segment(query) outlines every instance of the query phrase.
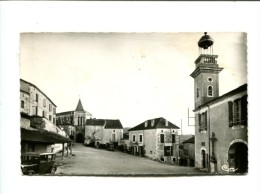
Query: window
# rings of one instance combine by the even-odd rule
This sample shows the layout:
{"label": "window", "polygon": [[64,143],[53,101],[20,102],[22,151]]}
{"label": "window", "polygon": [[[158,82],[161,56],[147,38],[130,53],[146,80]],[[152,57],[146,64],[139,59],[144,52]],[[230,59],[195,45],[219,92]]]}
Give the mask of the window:
{"label": "window", "polygon": [[49,120],[52,121],[52,117],[53,116],[49,115]]}
{"label": "window", "polygon": [[237,99],[234,101],[233,102],[231,101],[228,102],[229,121],[229,127],[232,127],[234,125],[240,125],[238,124],[246,125],[247,123],[247,95],[246,95],[241,98]]}
{"label": "window", "polygon": [[142,142],[143,140],[143,135],[139,135],[139,142]]}
{"label": "window", "polygon": [[112,136],[111,141],[114,142],[116,141],[116,134],[114,133],[112,133]]}
{"label": "window", "polygon": [[56,114],[56,109],[57,108],[53,107],[53,114]]}
{"label": "window", "polygon": [[46,107],[46,99],[43,99],[43,106]]}
{"label": "window", "polygon": [[38,107],[33,107],[33,115],[38,115]]}
{"label": "window", "polygon": [[148,122],[146,120],[145,125],[146,128],[148,126]]}
{"label": "window", "polygon": [[172,134],[172,143],[176,143],[175,136],[175,134]]}
{"label": "window", "polygon": [[165,125],[168,126],[168,120],[165,120]]}
{"label": "window", "polygon": [[201,142],[201,146],[205,146],[205,142]]}
{"label": "window", "polygon": [[236,124],[240,123],[241,117],[241,113],[240,115],[241,109],[240,111],[241,107],[241,99],[237,99],[239,100],[235,100],[234,103],[234,124]]}
{"label": "window", "polygon": [[209,77],[208,80],[208,82],[212,82],[213,81],[211,77]]}
{"label": "window", "polygon": [[22,100],[21,101],[21,108],[25,108],[24,107],[25,102]]}
{"label": "window", "polygon": [[52,104],[49,104],[49,112],[52,112]]}
{"label": "window", "polygon": [[208,95],[209,97],[213,97],[213,87],[212,86],[208,86]]}
{"label": "window", "polygon": [[56,120],[57,119],[53,118],[53,122],[56,126]]}
{"label": "window", "polygon": [[207,129],[207,111],[203,113],[198,115],[198,121],[199,127],[199,131],[206,131]]}
{"label": "window", "polygon": [[135,135],[133,135],[133,142],[135,142]]}
{"label": "window", "polygon": [[151,125],[153,128],[154,124],[154,120],[155,119],[151,120]]}
{"label": "window", "polygon": [[164,146],[164,156],[171,156],[172,154],[171,149],[172,151],[172,146]]}
{"label": "window", "polygon": [[38,102],[38,94],[36,92],[36,97],[35,101]]}
{"label": "window", "polygon": [[160,143],[164,143],[164,134],[160,134]]}
{"label": "window", "polygon": [[197,97],[198,99],[199,95],[199,88],[197,88],[197,93],[196,91]]}
{"label": "window", "polygon": [[189,154],[188,149],[183,149],[183,154],[186,156],[188,156],[188,152]]}

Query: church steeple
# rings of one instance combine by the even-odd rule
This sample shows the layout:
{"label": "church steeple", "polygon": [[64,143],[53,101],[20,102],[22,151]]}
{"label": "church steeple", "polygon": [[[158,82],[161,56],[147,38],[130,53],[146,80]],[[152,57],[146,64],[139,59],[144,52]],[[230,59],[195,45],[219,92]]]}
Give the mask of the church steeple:
{"label": "church steeple", "polygon": [[81,111],[85,112],[85,111],[82,104],[80,98],[77,105],[77,106],[75,110],[76,111]]}
{"label": "church steeple", "polygon": [[195,60],[196,68],[190,76],[194,78],[194,96],[195,108],[196,108],[205,103],[219,96],[219,75],[218,77],[219,72],[221,72],[223,68],[219,67],[216,60],[218,56],[213,54],[213,48],[214,40],[205,32],[198,42],[199,50],[200,50],[199,57]]}

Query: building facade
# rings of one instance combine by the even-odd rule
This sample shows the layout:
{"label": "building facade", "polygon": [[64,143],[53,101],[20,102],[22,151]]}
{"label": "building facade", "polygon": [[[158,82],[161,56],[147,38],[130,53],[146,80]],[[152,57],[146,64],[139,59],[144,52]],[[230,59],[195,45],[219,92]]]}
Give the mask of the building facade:
{"label": "building facade", "polygon": [[20,79],[20,110],[21,116],[20,120],[21,140],[21,153],[30,152],[53,152],[52,147],[57,143],[64,144],[70,143],[70,140],[64,131],[60,128],[55,125],[56,121],[56,105],[51,101],[49,97],[42,92],[37,86],[31,83],[24,80]]}
{"label": "building facade", "polygon": [[248,159],[247,134],[248,130],[247,125],[247,83],[219,97],[219,74],[223,69],[217,63],[216,59],[218,56],[213,54],[213,39],[205,33],[199,41],[198,44],[202,54],[195,60],[196,68],[190,76],[194,78],[195,124],[195,167],[201,169],[208,170],[213,173],[219,173],[223,174],[228,173],[246,173],[248,166]]}
{"label": "building facade", "polygon": [[[73,137],[76,142],[84,143],[84,135],[86,120],[90,118],[93,115],[88,112],[84,110],[81,100],[79,99],[76,109],[73,111],[61,112],[56,114],[57,118],[57,125],[61,126],[63,128],[68,129],[67,132],[71,131],[74,134]],[[75,135],[73,129],[75,126]],[[70,135],[72,134],[67,134]]]}
{"label": "building facade", "polygon": [[51,101],[49,97],[42,92],[37,86],[24,80],[20,79],[20,102],[21,106],[20,109],[21,113],[24,113],[30,116],[37,116],[46,118],[48,120],[55,125],[56,123],[56,105]]}
{"label": "building facade", "polygon": [[97,147],[103,146],[104,147],[108,144],[112,143],[116,146],[119,146],[121,141],[123,137],[123,127],[120,121],[121,120],[101,119],[88,119],[85,126],[85,138],[84,143],[85,145],[89,145],[93,144]]}
{"label": "building facade", "polygon": [[173,164],[178,164],[178,152],[179,152],[178,148],[179,144],[178,131],[176,131],[180,128],[175,125],[167,120],[161,117],[162,118],[157,118],[146,121],[128,130],[129,132],[129,137],[130,145],[132,149],[132,153],[136,155],[145,156],[150,158],[154,160],[158,160],[162,162]]}
{"label": "building facade", "polygon": [[179,147],[179,156],[180,158],[179,165],[184,166],[194,166],[195,162],[195,138],[194,136],[182,142]]}

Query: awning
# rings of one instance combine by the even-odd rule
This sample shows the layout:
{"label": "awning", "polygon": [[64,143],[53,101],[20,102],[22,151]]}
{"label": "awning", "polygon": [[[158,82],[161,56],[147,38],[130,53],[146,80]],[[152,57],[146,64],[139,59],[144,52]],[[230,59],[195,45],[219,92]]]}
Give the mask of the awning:
{"label": "awning", "polygon": [[45,143],[67,143],[72,142],[72,140],[59,134],[45,130],[42,130],[33,128],[27,129],[21,128],[21,140],[24,141],[38,142]]}

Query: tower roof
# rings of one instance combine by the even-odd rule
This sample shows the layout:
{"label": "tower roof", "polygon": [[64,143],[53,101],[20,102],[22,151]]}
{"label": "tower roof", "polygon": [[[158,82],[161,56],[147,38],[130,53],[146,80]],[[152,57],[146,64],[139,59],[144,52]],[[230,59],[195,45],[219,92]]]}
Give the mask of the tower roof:
{"label": "tower roof", "polygon": [[202,36],[198,42],[198,46],[201,48],[206,49],[214,44],[214,40],[208,35],[207,36],[207,31],[206,33],[205,31],[204,36]]}
{"label": "tower roof", "polygon": [[82,104],[80,98],[79,101],[75,110],[76,111],[85,111]]}

